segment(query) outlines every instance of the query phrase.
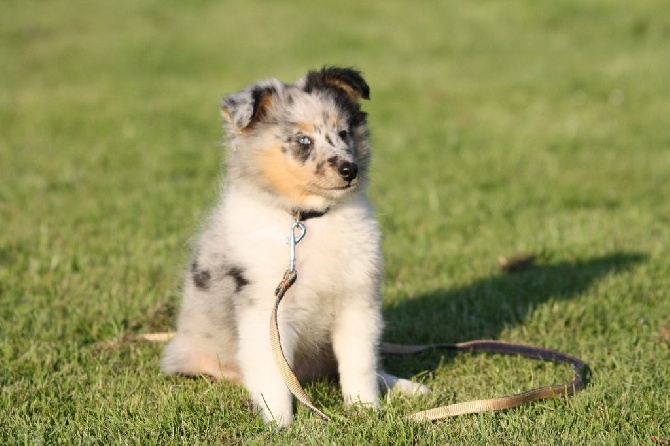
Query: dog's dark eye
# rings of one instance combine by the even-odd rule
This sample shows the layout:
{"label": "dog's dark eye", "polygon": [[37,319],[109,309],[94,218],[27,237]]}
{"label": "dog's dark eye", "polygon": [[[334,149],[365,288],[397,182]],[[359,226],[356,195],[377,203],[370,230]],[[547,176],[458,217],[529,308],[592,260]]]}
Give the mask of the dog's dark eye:
{"label": "dog's dark eye", "polygon": [[310,145],[311,147],[312,142],[310,138],[306,136],[299,136],[297,141],[299,145],[303,147],[304,148],[308,148]]}
{"label": "dog's dark eye", "polygon": [[348,131],[346,130],[341,130],[338,134],[341,139],[346,140],[348,137]]}

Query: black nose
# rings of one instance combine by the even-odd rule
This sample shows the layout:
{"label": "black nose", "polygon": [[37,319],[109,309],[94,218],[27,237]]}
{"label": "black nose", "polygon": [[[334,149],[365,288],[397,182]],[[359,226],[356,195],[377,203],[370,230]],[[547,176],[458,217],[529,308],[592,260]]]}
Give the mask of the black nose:
{"label": "black nose", "polygon": [[351,181],[356,178],[358,170],[358,166],[354,163],[345,161],[338,166],[338,172],[343,179],[347,181]]}

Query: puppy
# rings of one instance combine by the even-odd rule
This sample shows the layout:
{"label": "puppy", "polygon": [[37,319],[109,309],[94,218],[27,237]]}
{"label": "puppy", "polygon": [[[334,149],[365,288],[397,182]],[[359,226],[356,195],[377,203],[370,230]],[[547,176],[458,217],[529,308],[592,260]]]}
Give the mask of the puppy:
{"label": "puppy", "polygon": [[175,336],[165,348],[162,369],[168,373],[190,375],[204,374],[244,384],[264,420],[286,425],[293,419],[292,395],[287,388],[274,361],[270,342],[269,325],[275,290],[289,264],[288,236],[296,219],[306,225],[306,234],[296,249],[298,279],[285,296],[277,318],[284,354],[301,381],[324,376],[338,376],[345,404],[359,403],[374,408],[379,406],[380,385],[407,393],[428,392],[424,386],[386,374],[379,367],[379,347],[382,330],[380,283],[382,264],[379,227],[365,193],[371,148],[365,113],[360,109],[360,99],[369,99],[369,87],[358,70],[331,67],[309,72],[292,85],[273,79],[262,81],[225,98],[221,110],[227,137],[227,176],[221,197],[196,243],[193,257],[183,285],[183,299]]}

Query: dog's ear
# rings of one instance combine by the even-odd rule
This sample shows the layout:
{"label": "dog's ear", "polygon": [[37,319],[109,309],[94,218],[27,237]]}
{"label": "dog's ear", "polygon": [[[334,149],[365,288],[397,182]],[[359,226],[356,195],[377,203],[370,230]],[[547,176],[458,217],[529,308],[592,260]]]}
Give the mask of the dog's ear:
{"label": "dog's ear", "polygon": [[239,92],[231,94],[224,99],[221,105],[221,115],[224,121],[239,131],[250,128],[257,123],[263,121],[272,102],[274,96],[277,92],[274,86],[270,86],[256,85]]}
{"label": "dog's ear", "polygon": [[332,88],[344,92],[352,102],[356,102],[360,99],[370,99],[370,90],[368,85],[360,72],[352,68],[325,67],[318,71],[310,71],[304,79],[304,87],[305,91],[310,92],[316,89],[323,89]]}

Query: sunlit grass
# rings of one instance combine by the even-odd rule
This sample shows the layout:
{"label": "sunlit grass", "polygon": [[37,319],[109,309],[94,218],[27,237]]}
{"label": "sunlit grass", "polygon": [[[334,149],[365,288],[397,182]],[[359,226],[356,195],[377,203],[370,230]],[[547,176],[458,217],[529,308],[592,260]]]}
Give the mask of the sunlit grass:
{"label": "sunlit grass", "polygon": [[[663,0],[574,2],[435,2],[418,5],[387,2],[275,2],[77,1],[43,2],[8,0],[0,8],[0,273],[0,439],[1,443],[194,444],[228,443],[367,444],[646,444],[652,435],[670,437],[669,335],[670,325],[670,125],[670,58],[668,8]],[[390,398],[378,414],[343,408],[335,383],[318,382],[307,390],[337,421],[326,425],[299,407],[294,425],[277,434],[253,416],[243,389],[229,384],[162,376],[157,369],[161,346],[134,341],[137,332],[170,328],[179,296],[180,275],[188,257],[188,241],[217,195],[222,156],[218,106],[222,94],[274,75],[288,81],[327,63],[361,68],[373,91],[367,105],[375,149],[370,196],[376,204],[384,233],[386,339],[403,342],[502,339],[548,346],[582,357],[593,369],[588,388],[571,400],[539,403],[502,413],[489,413],[422,425],[404,421],[405,414],[433,405],[502,394],[568,379],[568,370],[513,358],[461,355],[384,358],[389,371],[426,380],[435,393],[424,399]],[[538,254],[536,267],[512,276],[499,273],[495,259],[523,250]]]}

